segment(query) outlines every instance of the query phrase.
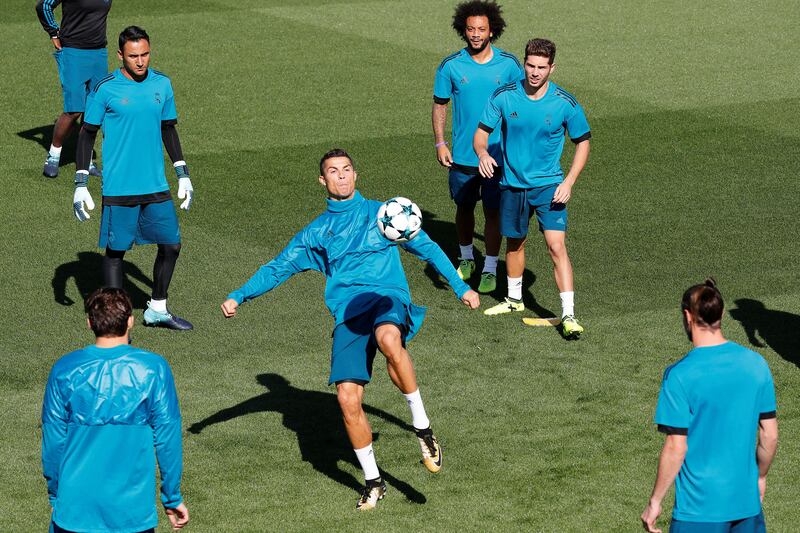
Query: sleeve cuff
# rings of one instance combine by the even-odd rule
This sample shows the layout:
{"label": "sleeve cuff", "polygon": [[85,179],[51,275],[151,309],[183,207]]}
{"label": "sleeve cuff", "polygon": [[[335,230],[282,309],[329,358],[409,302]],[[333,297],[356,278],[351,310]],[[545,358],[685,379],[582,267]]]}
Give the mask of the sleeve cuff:
{"label": "sleeve cuff", "polygon": [[688,435],[688,428],[684,428],[669,426],[661,424],[658,424],[658,431],[665,434],[670,435]]}
{"label": "sleeve cuff", "polygon": [[433,98],[434,103],[442,105],[449,103],[450,99],[451,98],[444,98],[434,95]]}
{"label": "sleeve cuff", "polygon": [[775,410],[772,411],[760,413],[759,418],[759,420],[773,419],[778,417]]}
{"label": "sleeve cuff", "polygon": [[478,128],[490,134],[495,130],[491,127],[479,121]]}
{"label": "sleeve cuff", "polygon": [[578,144],[584,141],[591,139],[592,135],[591,136],[591,131],[589,131],[584,134],[576,138],[571,139],[574,144]]}
{"label": "sleeve cuff", "polygon": [[238,305],[240,305],[243,303],[244,299],[239,291],[234,291],[229,294],[228,293],[227,299],[231,299],[235,300]]}

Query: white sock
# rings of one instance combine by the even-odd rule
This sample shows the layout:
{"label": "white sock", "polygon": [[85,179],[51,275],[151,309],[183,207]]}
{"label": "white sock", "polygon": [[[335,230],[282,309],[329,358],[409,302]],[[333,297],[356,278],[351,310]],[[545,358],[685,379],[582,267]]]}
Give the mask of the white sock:
{"label": "white sock", "polygon": [[425,429],[430,426],[430,422],[426,414],[419,390],[418,388],[416,391],[408,394],[404,394],[412,414],[412,424],[415,429]]}
{"label": "white sock", "polygon": [[167,313],[167,306],[166,304],[167,300],[165,299],[157,300],[152,298],[149,303],[150,304],[150,308],[157,312],[162,313]]}
{"label": "white sock", "polygon": [[463,259],[474,260],[473,245],[474,244],[470,244],[465,246],[459,244],[460,252],[460,258]]}
{"label": "white sock", "polygon": [[56,158],[60,158],[61,153],[63,147],[56,147],[51,144],[51,146],[49,150],[49,156]]}
{"label": "white sock", "polygon": [[515,278],[507,277],[508,283],[508,298],[516,300],[522,300],[522,276]]}
{"label": "white sock", "polygon": [[498,256],[485,256],[485,261],[483,269],[483,273],[489,273],[496,274],[497,267],[498,261]]}
{"label": "white sock", "polygon": [[375,457],[372,444],[370,443],[369,445],[363,448],[354,450],[365,476],[365,480],[369,480],[379,478],[380,476]]}
{"label": "white sock", "polygon": [[569,291],[565,292],[561,292],[560,295],[562,306],[562,317],[569,315],[574,315],[574,291]]}

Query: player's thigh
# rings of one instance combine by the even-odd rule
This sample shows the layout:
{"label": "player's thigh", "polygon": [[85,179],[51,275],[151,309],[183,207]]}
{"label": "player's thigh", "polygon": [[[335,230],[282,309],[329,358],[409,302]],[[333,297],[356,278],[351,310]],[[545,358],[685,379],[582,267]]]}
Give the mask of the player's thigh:
{"label": "player's thigh", "polygon": [[100,236],[98,246],[101,248],[110,248],[113,250],[123,251],[131,249],[137,237],[139,222],[139,217],[142,206],[112,206],[104,205],[103,208],[100,227]]}
{"label": "player's thigh", "polygon": [[567,206],[563,203],[553,203],[553,198],[558,184],[553,184],[547,186],[530,189],[528,195],[528,202],[531,207],[535,211],[540,233],[549,230],[566,232],[567,228]]}
{"label": "player's thigh", "polygon": [[[98,63],[97,59],[100,54],[98,50],[84,50],[69,48],[63,48],[57,57],[64,101],[64,112],[81,112],[85,110],[86,99],[91,87],[91,81],[98,76],[102,77],[98,68]],[[105,58],[105,48],[102,53]]]}
{"label": "player's thigh", "polygon": [[353,381],[367,384],[371,379],[373,364],[377,349],[372,330],[372,318],[364,314],[350,319],[336,326],[333,332],[329,384],[345,381]]}
{"label": "player's thigh", "polygon": [[377,300],[373,313],[373,326],[375,342],[381,352],[385,355],[390,355],[405,347],[406,336],[409,329],[410,317],[407,306],[398,299],[390,296],[382,296]]}
{"label": "player's thigh", "polygon": [[474,207],[480,198],[481,177],[477,171],[472,172],[467,169],[451,167],[448,174],[448,178],[450,193],[451,197],[456,205],[468,207]]}
{"label": "player's thigh", "polygon": [[166,201],[148,204],[143,207],[139,219],[139,226],[136,243],[140,244],[180,244],[181,240],[179,225],[175,208],[171,199]]}
{"label": "player's thigh", "polygon": [[530,208],[526,199],[526,189],[522,189],[501,186],[500,191],[499,222],[501,235],[505,237],[523,239],[527,236],[528,229],[528,225],[531,214]]}

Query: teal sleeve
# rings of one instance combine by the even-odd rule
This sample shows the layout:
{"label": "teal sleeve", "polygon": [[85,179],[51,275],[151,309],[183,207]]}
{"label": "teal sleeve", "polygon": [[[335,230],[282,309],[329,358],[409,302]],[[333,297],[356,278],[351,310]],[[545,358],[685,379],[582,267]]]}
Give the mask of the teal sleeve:
{"label": "teal sleeve", "polygon": [[159,372],[159,377],[154,387],[150,415],[150,423],[154,433],[154,442],[159,469],[161,476],[161,501],[165,508],[174,508],[180,505],[183,501],[180,490],[182,471],[182,440],[181,417],[173,375],[165,361]]}
{"label": "teal sleeve", "polygon": [[777,411],[777,406],[774,382],[768,366],[766,369],[766,378],[763,383],[759,401],[759,413],[771,413]]}
{"label": "teal sleeve", "polygon": [[572,110],[572,114],[568,117],[567,117],[565,125],[568,131],[570,139],[578,139],[588,133],[590,129],[588,122],[583,109],[580,105],[576,105]]}
{"label": "teal sleeve", "polygon": [[177,112],[174,99],[174,92],[172,87],[171,82],[167,81],[166,88],[165,100],[162,109],[161,120],[177,120]]}
{"label": "teal sleeve", "polygon": [[676,373],[672,371],[674,367],[669,367],[664,373],[661,389],[659,396],[654,420],[656,424],[676,428],[689,428],[692,417],[688,396],[685,391]]}
{"label": "teal sleeve", "polygon": [[433,266],[437,271],[441,275],[445,278],[458,298],[462,298],[465,293],[470,290],[469,286],[459,277],[456,270],[446,255],[441,249],[423,230],[416,237],[409,241],[399,244],[405,249]]}
{"label": "teal sleeve", "polygon": [[97,88],[87,96],[86,107],[84,114],[83,122],[91,125],[101,126],[105,117],[106,109],[105,95],[103,89]]}
{"label": "teal sleeve", "polygon": [[498,100],[494,95],[488,100],[480,119],[479,126],[483,125],[493,130],[498,126],[502,116]]}
{"label": "teal sleeve", "polygon": [[433,94],[435,99],[439,100],[439,104],[443,100],[449,100],[452,96],[452,84],[449,77],[447,66],[440,66],[436,71]]}
{"label": "teal sleeve", "polygon": [[65,446],[67,433],[68,416],[63,400],[57,387],[57,381],[52,370],[45,391],[42,412],[42,459],[43,473],[47,483],[48,494],[51,505],[55,502],[58,490],[58,476]]}
{"label": "teal sleeve", "polygon": [[306,241],[308,240],[305,232],[301,232],[293,238],[280,254],[268,263],[259,268],[257,272],[241,287],[228,295],[228,299],[233,299],[239,304],[255,298],[273,289],[285,281],[294,274],[309,270],[324,271],[324,260]]}

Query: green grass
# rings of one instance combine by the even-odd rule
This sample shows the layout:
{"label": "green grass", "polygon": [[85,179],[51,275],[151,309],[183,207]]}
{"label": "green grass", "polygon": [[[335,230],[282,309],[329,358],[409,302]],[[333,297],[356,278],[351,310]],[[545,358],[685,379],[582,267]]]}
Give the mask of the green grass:
{"label": "green grass", "polygon": [[[176,373],[185,427],[244,402],[233,418],[184,437],[184,493],[192,514],[191,531],[412,530],[634,531],[652,485],[661,439],[651,422],[663,368],[687,351],[676,305],[684,288],[712,273],[720,283],[730,310],[743,298],[761,301],[767,309],[745,314],[764,342],[757,350],[770,362],[777,388],[782,442],[770,478],[765,510],[770,531],[792,531],[799,520],[795,481],[800,478],[800,406],[796,392],[800,386],[800,290],[796,285],[798,210],[795,193],[800,137],[794,122],[800,112],[794,3],[662,2],[503,2],[510,27],[497,45],[516,54],[533,34],[552,37],[560,47],[555,80],[576,95],[586,108],[594,135],[589,166],[572,192],[569,244],[576,274],[578,312],[589,332],[580,342],[565,342],[550,328],[525,328],[516,317],[488,318],[465,309],[414,257],[403,257],[415,301],[430,308],[424,328],[410,346],[429,413],[446,450],[446,467],[433,477],[418,464],[417,444],[407,430],[408,410],[380,364],[367,391],[379,465],[396,480],[377,513],[355,514],[354,482],[361,479],[338,419],[333,391],[326,386],[332,322],[322,302],[323,278],[312,273],[299,276],[244,308],[235,320],[224,321],[217,305],[323,208],[323,192],[316,181],[318,157],[333,145],[347,148],[356,159],[361,189],[367,197],[409,196],[426,210],[425,226],[450,254],[454,252],[453,206],[447,194],[446,175],[435,161],[430,124],[431,90],[435,65],[461,44],[449,28],[452,3],[366,1],[342,3],[220,0],[115,2],[108,24],[111,37],[130,23],[142,24],[153,37],[154,67],[169,74],[175,87],[182,142],[198,196],[191,212],[180,214],[184,245],[170,292],[170,305],[197,326],[189,335],[136,327],[135,343],[166,356]],[[42,531],[49,517],[40,463],[39,409],[47,373],[59,355],[92,341],[83,324],[81,295],[97,284],[99,214],[79,225],[70,212],[72,164],[54,181],[40,176],[44,147],[19,132],[48,132],[62,104],[49,44],[28,1],[14,0],[5,8],[0,33],[5,49],[0,87],[0,174],[4,193],[0,265],[0,449],[0,531]],[[527,294],[546,310],[560,309],[542,239],[533,234],[528,251]],[[154,249],[142,246],[126,255],[135,300],[146,300]],[[744,325],[726,314],[724,325],[728,337],[751,347]],[[279,375],[291,387],[275,387]]]}

